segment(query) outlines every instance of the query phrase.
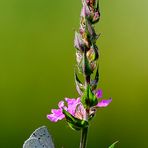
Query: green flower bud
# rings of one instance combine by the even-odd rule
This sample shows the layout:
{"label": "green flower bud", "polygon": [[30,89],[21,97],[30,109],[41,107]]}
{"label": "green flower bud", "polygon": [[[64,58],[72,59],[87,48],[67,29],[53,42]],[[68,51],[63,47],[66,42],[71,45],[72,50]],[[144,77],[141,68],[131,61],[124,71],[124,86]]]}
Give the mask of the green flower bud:
{"label": "green flower bud", "polygon": [[98,101],[98,100],[92,91],[90,86],[89,84],[83,94],[82,99],[81,97],[81,101],[83,105],[86,109],[88,108],[89,110],[89,108],[94,106],[97,105]]}

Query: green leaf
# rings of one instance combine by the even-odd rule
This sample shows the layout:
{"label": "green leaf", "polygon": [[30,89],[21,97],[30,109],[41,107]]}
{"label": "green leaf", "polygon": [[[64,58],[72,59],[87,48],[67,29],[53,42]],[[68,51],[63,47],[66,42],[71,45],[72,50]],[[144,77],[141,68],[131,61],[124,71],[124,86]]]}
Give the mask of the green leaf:
{"label": "green leaf", "polygon": [[92,91],[90,86],[89,84],[83,94],[82,99],[81,97],[81,101],[85,108],[89,108],[93,106],[97,105],[98,101],[98,100]]}
{"label": "green leaf", "polygon": [[65,115],[66,119],[67,122],[70,127],[74,130],[79,130],[88,126],[88,122],[84,120],[79,120],[81,119],[76,118],[73,116],[68,112],[64,109],[63,110],[63,114]]}
{"label": "green leaf", "polygon": [[81,128],[76,126],[73,124],[69,122],[67,122],[69,126],[72,130],[78,131],[82,129]]}
{"label": "green leaf", "polygon": [[95,5],[95,9],[99,10],[99,0],[96,0]]}
{"label": "green leaf", "polygon": [[83,64],[82,62],[83,66],[82,64],[83,72],[86,76],[90,76],[91,75],[93,71],[92,72],[91,66],[87,58],[86,53],[87,52],[84,52],[83,57]]}
{"label": "green leaf", "polygon": [[95,54],[95,59],[96,61],[99,57],[98,48],[96,45],[93,45],[94,50]]}
{"label": "green leaf", "polygon": [[118,142],[117,140],[116,142],[115,142],[110,146],[108,147],[110,148],[114,148],[115,146]]}

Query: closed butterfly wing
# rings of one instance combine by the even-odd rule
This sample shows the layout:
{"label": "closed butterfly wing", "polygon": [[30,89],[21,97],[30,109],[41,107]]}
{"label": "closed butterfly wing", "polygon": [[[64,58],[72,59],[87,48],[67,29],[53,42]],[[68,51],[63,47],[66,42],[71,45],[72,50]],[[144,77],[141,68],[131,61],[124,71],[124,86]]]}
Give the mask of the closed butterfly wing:
{"label": "closed butterfly wing", "polygon": [[[24,143],[23,148],[54,148],[54,145],[52,141],[52,138],[48,131],[46,126],[43,126],[37,129],[33,132],[28,140]],[[32,147],[29,147],[30,146]]]}
{"label": "closed butterfly wing", "polygon": [[37,138],[28,138],[30,139],[26,140],[23,146],[23,148],[41,148],[45,147],[41,145]]}

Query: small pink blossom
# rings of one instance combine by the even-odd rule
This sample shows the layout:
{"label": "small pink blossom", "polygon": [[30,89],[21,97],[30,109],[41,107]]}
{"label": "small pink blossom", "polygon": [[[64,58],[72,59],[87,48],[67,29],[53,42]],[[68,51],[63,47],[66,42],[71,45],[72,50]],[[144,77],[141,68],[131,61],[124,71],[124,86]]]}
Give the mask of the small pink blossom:
{"label": "small pink blossom", "polygon": [[[59,120],[63,120],[61,119],[65,118],[65,116],[62,111],[64,106],[64,101],[60,101],[58,104],[59,109],[53,109],[51,110],[52,114],[47,115],[47,118],[53,122],[57,122]],[[65,107],[65,109],[66,109],[66,108]]]}
{"label": "small pink blossom", "polygon": [[106,107],[111,103],[112,99],[111,98],[107,100],[102,100],[95,106],[100,107]]}
{"label": "small pink blossom", "polygon": [[102,98],[103,94],[103,93],[101,89],[99,89],[95,92],[97,93],[95,94],[97,98]]}
{"label": "small pink blossom", "polygon": [[70,114],[74,116],[75,114],[76,108],[78,105],[79,103],[80,105],[80,98],[75,99],[65,98],[66,103],[67,101],[67,107],[68,105],[67,110]]}

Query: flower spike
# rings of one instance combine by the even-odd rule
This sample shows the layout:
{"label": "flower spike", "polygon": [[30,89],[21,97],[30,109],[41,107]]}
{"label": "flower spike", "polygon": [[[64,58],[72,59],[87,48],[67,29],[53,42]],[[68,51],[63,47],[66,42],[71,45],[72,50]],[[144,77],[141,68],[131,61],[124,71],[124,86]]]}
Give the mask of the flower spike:
{"label": "flower spike", "polygon": [[[88,127],[91,120],[95,115],[97,110],[98,109],[102,107],[107,107],[112,101],[111,97],[109,100],[102,99],[103,95],[103,93],[101,89],[97,90],[97,86],[99,81],[99,72],[98,68],[99,52],[96,42],[99,37],[100,33],[98,36],[95,30],[95,26],[94,26],[100,19],[99,3],[98,0],[82,0],[82,7],[80,17],[80,26],[78,30],[79,31],[75,31],[74,44],[75,49],[76,47],[76,66],[78,70],[75,70],[75,76],[74,74],[75,79],[76,89],[79,95],[78,99],[72,98],[65,98],[65,100],[64,101],[60,101],[58,105],[58,109],[53,109],[51,110],[51,114],[47,115],[47,117],[50,121],[55,122],[60,121],[58,120],[66,119],[66,121],[71,128],[75,130],[82,130],[82,136],[80,144],[80,148],[85,148],[86,144],[86,136]],[[84,77],[83,81],[80,80],[76,72],[77,71]],[[92,77],[93,73],[95,75],[93,79]]]}

